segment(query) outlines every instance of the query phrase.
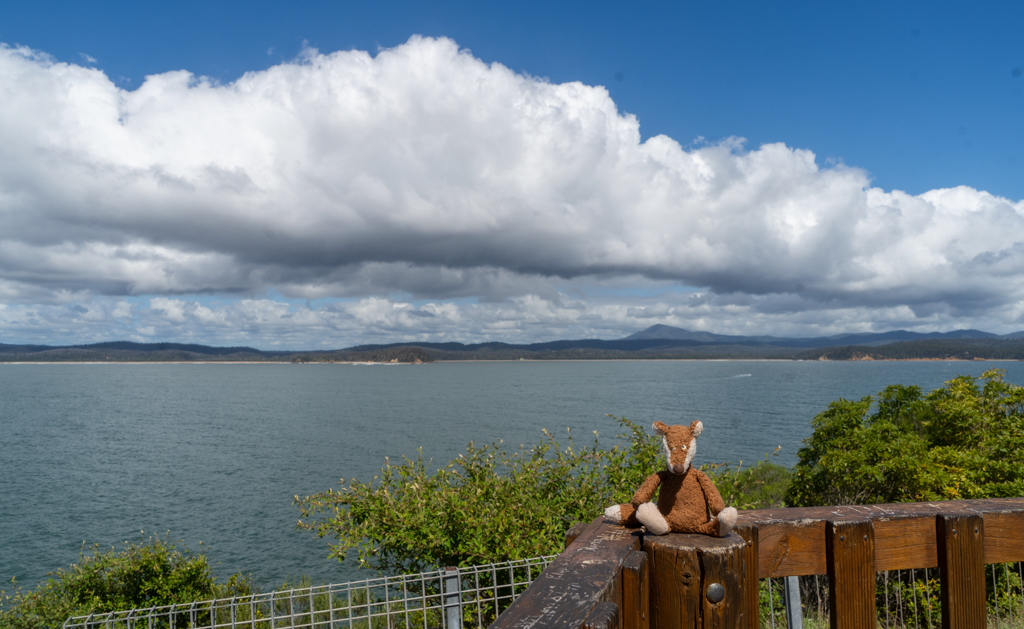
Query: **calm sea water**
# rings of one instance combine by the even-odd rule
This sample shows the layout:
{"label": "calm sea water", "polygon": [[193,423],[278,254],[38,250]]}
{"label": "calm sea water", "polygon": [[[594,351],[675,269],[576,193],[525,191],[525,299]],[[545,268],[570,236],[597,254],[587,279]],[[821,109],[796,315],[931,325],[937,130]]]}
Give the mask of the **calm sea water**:
{"label": "calm sea water", "polygon": [[836,397],[859,398],[894,383],[922,385],[928,390],[959,374],[978,375],[992,365],[1007,369],[1009,382],[1024,384],[1024,363],[904,362],[846,363],[732,361],[694,362],[616,362],[558,362],[446,363],[426,365],[0,364],[0,579],[34,587],[48,572],[76,561],[83,542],[106,547],[152,534],[165,535],[209,554],[221,578],[241,570],[269,588],[296,574],[327,582],[371,577],[327,558],[327,541],[294,529],[298,514],[291,497],[328,489],[341,477],[371,479],[387,457],[413,456],[418,448],[437,463],[449,462],[471,442],[537,443],[542,427],[561,435],[570,427],[578,440],[590,442],[596,429],[609,446],[620,429],[606,414],[623,415],[648,425],[655,420],[678,424],[700,418],[705,424],[696,462],[755,460],[782,445],[778,462],[791,466],[802,440],[810,434],[810,419]]}

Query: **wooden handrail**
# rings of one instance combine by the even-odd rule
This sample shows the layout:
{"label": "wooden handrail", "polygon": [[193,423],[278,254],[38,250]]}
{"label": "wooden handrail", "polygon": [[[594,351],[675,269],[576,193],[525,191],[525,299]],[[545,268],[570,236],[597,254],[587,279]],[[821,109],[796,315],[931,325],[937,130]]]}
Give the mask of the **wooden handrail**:
{"label": "wooden handrail", "polygon": [[614,603],[618,609],[622,609],[622,567],[630,553],[639,549],[641,539],[639,530],[631,530],[598,518],[583,530],[512,605],[491,625],[491,629],[519,629],[544,627],[606,629],[620,629],[622,614],[617,614],[613,628],[604,626],[609,622],[608,606],[597,606],[602,602]]}
{"label": "wooden handrail", "polygon": [[737,526],[753,525],[757,527],[759,540],[759,578],[799,575],[827,575],[826,554],[826,522],[869,520],[873,524],[875,571],[939,567],[936,533],[936,516],[981,516],[984,522],[983,564],[1024,560],[1024,498],[993,499],[884,504],[753,510],[739,511]]}
{"label": "wooden handrail", "polygon": [[[984,564],[1024,561],[1024,498],[852,506],[841,506],[740,511],[735,533],[723,539],[692,535],[645,536],[640,529],[630,530],[600,518],[567,534],[567,550],[492,624],[490,629],[758,629],[758,578],[804,575],[829,575],[831,625],[833,629],[875,629],[875,575],[876,571],[940,567],[943,629],[984,629],[986,622]],[[712,595],[712,583],[726,586],[723,599]],[[683,605],[684,611],[665,607]]]}

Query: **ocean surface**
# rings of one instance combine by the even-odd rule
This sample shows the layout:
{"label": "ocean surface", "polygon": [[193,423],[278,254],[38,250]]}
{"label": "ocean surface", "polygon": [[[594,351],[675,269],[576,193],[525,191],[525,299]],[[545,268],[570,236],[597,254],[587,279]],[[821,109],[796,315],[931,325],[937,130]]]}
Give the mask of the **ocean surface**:
{"label": "ocean surface", "polygon": [[344,478],[372,479],[387,457],[415,456],[417,449],[440,466],[459,455],[470,441],[480,444],[502,440],[511,447],[540,441],[543,427],[563,438],[569,427],[577,441],[591,443],[597,430],[604,445],[613,445],[620,428],[608,413],[644,423],[704,421],[695,462],[752,462],[783,446],[775,461],[791,466],[802,440],[811,434],[810,419],[832,400],[874,394],[889,384],[917,384],[929,391],[956,375],[979,375],[990,367],[1004,368],[1009,382],[1024,385],[1024,362],[603,361],[599,362],[472,362],[419,365],[167,364],[0,364],[0,580],[33,587],[51,571],[76,561],[83,544],[106,547],[152,535],[165,536],[207,553],[221,579],[237,571],[250,574],[267,590],[291,576],[308,575],[316,582],[334,582],[377,576],[328,559],[328,541],[294,528],[299,515],[292,498],[328,489]]}

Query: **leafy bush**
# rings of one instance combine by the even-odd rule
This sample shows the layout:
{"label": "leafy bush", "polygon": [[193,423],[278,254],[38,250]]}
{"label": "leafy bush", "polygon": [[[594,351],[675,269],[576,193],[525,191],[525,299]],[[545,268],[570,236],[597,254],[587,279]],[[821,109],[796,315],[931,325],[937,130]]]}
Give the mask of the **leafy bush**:
{"label": "leafy bush", "polygon": [[91,548],[91,554],[81,553],[80,562],[51,573],[49,580],[32,591],[24,592],[18,587],[11,596],[0,591],[0,629],[30,629],[60,626],[68,617],[128,609],[156,606],[251,593],[252,585],[248,579],[236,574],[224,585],[217,585],[205,556],[180,549],[166,540],[151,538],[136,544],[125,543],[121,550],[109,549],[101,552],[97,545]]}
{"label": "leafy bush", "polygon": [[[499,443],[480,447],[470,443],[465,453],[433,473],[421,455],[398,463],[389,462],[371,482],[342,479],[342,487],[295,500],[303,515],[298,527],[339,540],[331,546],[331,555],[342,561],[353,552],[359,565],[391,572],[420,570],[430,566],[462,566],[559,553],[565,531],[576,522],[593,520],[609,505],[627,502],[648,475],[664,467],[660,438],[646,433],[640,425],[624,418],[617,418],[626,432],[618,437],[625,441],[603,450],[596,435],[592,446],[576,447],[570,433],[564,446],[545,430],[545,439],[535,446],[509,451]],[[727,465],[710,465],[703,468],[717,482],[726,502],[742,508],[780,506],[789,471],[766,460],[749,469]]]}
{"label": "leafy bush", "polygon": [[793,506],[857,504],[1017,496],[1024,495],[1024,388],[1003,382],[1003,370],[987,370],[979,379],[960,375],[925,396],[917,386],[892,385],[873,398],[869,396],[857,401],[838,399],[813,419],[814,432],[801,448],[786,502]]}
{"label": "leafy bush", "polygon": [[[813,419],[814,432],[800,450],[786,502],[798,506],[856,504],[1024,496],[1024,387],[1004,383],[1002,370],[995,369],[984,372],[980,379],[960,375],[924,396],[918,386],[889,385],[875,397],[866,397],[856,401],[838,399]],[[881,620],[902,610],[916,626],[932,626],[939,622],[939,580],[925,578],[925,570],[910,570],[883,584],[888,575],[878,574],[877,612]],[[1005,614],[1011,603],[1010,593],[1019,593],[1022,581],[1018,565],[993,564],[986,566],[986,583],[994,584],[988,591],[989,614]]]}
{"label": "leafy bush", "polygon": [[629,442],[603,450],[596,435],[592,446],[577,447],[570,433],[564,447],[549,432],[539,444],[514,450],[505,449],[500,442],[479,447],[470,442],[464,454],[432,473],[422,455],[396,463],[389,462],[370,483],[350,479],[346,485],[303,498],[294,497],[303,517],[298,526],[337,539],[330,554],[343,561],[350,551],[356,551],[358,564],[388,571],[415,571],[434,565],[462,566],[558,553],[564,533],[574,522],[593,519],[608,505],[627,500],[660,459],[660,439],[646,434],[641,426],[623,418],[618,421],[629,431]]}
{"label": "leafy bush", "polygon": [[[784,499],[792,478],[792,473],[788,468],[770,461],[767,454],[765,458],[751,467],[744,469],[742,460],[734,467],[732,463],[703,465],[701,469],[713,479],[726,504],[741,509],[778,508],[786,506]],[[777,448],[771,456],[777,456],[780,448]]]}

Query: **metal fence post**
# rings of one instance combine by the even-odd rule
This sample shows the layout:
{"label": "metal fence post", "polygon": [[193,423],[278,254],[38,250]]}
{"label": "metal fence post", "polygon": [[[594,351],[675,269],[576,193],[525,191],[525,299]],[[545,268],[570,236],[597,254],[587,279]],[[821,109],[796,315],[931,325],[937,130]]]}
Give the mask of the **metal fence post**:
{"label": "metal fence post", "polygon": [[802,629],[802,615],[801,598],[799,586],[799,578],[796,576],[789,576],[784,579],[784,594],[787,618],[788,629]]}
{"label": "metal fence post", "polygon": [[460,586],[458,569],[454,567],[446,567],[444,576],[445,610],[446,629],[461,629],[462,623]]}

